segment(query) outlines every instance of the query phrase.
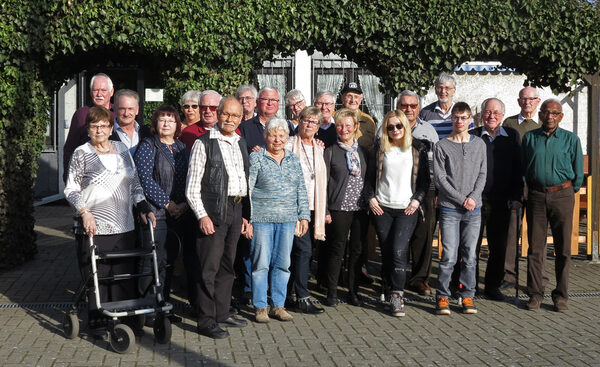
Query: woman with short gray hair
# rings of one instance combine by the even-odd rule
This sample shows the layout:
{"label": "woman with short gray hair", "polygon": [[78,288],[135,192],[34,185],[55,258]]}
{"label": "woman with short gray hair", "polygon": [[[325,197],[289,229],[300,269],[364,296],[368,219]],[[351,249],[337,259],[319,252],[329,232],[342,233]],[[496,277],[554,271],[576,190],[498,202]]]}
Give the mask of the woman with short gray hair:
{"label": "woman with short gray hair", "polygon": [[200,92],[196,90],[189,90],[182,96],[180,101],[185,118],[182,122],[182,130],[187,127],[196,123],[200,121]]}
{"label": "woman with short gray hair", "polygon": [[[285,310],[285,304],[292,246],[294,234],[302,237],[307,231],[310,218],[306,189],[301,166],[297,156],[284,148],[288,138],[289,131],[286,120],[273,118],[267,122],[264,134],[266,147],[250,154],[249,188],[251,207],[251,220],[253,228],[253,235],[251,245],[252,301],[256,311],[256,322],[265,323],[270,320],[269,316],[285,321],[291,320],[292,316]],[[270,282],[271,302],[271,310],[267,311],[267,291]]]}

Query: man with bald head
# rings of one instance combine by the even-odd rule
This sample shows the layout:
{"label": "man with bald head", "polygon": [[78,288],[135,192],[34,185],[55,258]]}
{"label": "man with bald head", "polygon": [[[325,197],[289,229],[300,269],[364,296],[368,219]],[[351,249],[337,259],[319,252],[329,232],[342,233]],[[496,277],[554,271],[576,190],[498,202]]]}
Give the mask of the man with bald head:
{"label": "man with bald head", "polygon": [[509,117],[503,122],[503,126],[512,128],[518,131],[521,137],[522,138],[529,131],[539,128],[540,126],[537,120],[536,110],[540,102],[540,99],[536,88],[528,86],[522,89],[519,93],[518,103],[521,108],[521,112],[517,115]]}
{"label": "man with bald head", "polygon": [[196,299],[195,304],[198,309],[198,333],[216,339],[226,338],[230,335],[224,328],[246,326],[247,321],[235,318],[229,311],[234,277],[234,262],[239,234],[249,235],[251,231],[249,222],[248,181],[249,164],[247,147],[244,138],[237,135],[236,130],[243,116],[242,105],[233,96],[221,100],[217,110],[218,120],[217,126],[195,140],[191,153],[186,188],[188,202],[198,221],[199,230],[196,242],[195,261],[198,265],[195,275],[196,281]]}
{"label": "man with bald head", "polygon": [[517,131],[509,127],[502,127],[501,123],[505,112],[504,102],[496,98],[487,98],[481,106],[483,126],[470,130],[470,134],[480,137],[486,145],[487,161],[486,183],[482,194],[483,204],[481,212],[482,218],[482,224],[478,240],[477,251],[479,252],[485,227],[489,253],[489,257],[484,279],[485,293],[491,300],[503,300],[504,296],[500,290],[504,275],[504,266],[507,241],[515,240],[507,237],[511,215],[511,209],[519,208],[523,189],[520,150],[520,137]]}
{"label": "man with bald head", "polygon": [[563,118],[562,106],[558,100],[550,99],[543,102],[540,108],[539,117],[542,127],[526,133],[522,141],[522,157],[525,179],[528,188],[527,211],[528,237],[529,241],[527,273],[527,291],[530,297],[527,307],[530,311],[539,309],[544,297],[544,288],[548,281],[545,270],[547,228],[550,223],[556,257],[555,262],[556,288],[551,292],[555,311],[564,313],[567,309],[569,268],[570,264],[570,247],[574,200],[574,193],[578,191],[583,183],[583,157],[580,140],[576,134],[560,128],[559,124]]}

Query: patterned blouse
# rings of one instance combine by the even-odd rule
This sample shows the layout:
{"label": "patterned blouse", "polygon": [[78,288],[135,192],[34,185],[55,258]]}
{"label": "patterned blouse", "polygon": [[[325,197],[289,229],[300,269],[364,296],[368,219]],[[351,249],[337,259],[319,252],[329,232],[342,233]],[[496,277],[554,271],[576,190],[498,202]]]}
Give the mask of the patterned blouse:
{"label": "patterned blouse", "polygon": [[[83,207],[89,207],[95,219],[97,227],[97,235],[108,235],[128,232],[134,230],[134,220],[132,212],[132,205],[145,200],[142,188],[140,184],[133,160],[126,146],[122,142],[112,141],[115,153],[99,156],[89,142],[80,146],[74,151],[69,167],[69,174],[64,193],[68,201],[75,209],[77,214]],[[76,225],[76,234],[82,234],[84,230]]]}

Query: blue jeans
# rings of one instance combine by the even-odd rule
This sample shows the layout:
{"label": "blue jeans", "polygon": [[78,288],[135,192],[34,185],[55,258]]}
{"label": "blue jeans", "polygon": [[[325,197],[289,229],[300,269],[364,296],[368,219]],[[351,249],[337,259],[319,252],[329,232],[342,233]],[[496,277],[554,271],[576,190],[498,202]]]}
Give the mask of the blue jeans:
{"label": "blue jeans", "polygon": [[272,306],[276,307],[284,307],[287,291],[287,284],[290,276],[289,267],[295,227],[295,222],[277,223],[268,222],[266,223],[253,223],[253,237],[251,243],[252,273],[252,301],[255,308],[258,309],[267,307],[267,289],[270,282]]}
{"label": "blue jeans", "polygon": [[440,227],[442,239],[443,250],[439,268],[438,285],[436,292],[436,297],[449,297],[451,294],[449,287],[451,276],[459,254],[462,261],[459,281],[464,287],[459,291],[462,298],[471,298],[475,295],[476,279],[476,266],[477,262],[476,253],[477,242],[481,223],[481,213],[480,208],[470,211],[463,209],[453,209],[440,207]]}

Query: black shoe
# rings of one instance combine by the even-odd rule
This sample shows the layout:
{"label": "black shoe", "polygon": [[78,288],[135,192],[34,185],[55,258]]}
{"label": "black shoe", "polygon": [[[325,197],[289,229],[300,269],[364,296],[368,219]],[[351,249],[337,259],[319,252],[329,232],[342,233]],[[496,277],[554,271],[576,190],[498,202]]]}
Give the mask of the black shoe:
{"label": "black shoe", "polygon": [[311,300],[309,299],[311,298],[305,298],[307,299],[302,299],[297,302],[297,307],[296,309],[300,312],[310,314],[319,314],[324,312],[324,309],[320,307],[315,306]]}
{"label": "black shoe", "polygon": [[509,282],[504,280],[501,284],[499,288],[500,291],[502,291],[514,288],[515,287],[515,283],[513,282]]}
{"label": "black shoe", "polygon": [[358,282],[365,285],[369,285],[373,283],[374,281],[374,279],[368,275],[362,272],[361,272],[359,276],[358,277]]}
{"label": "black shoe", "polygon": [[294,310],[298,308],[298,303],[292,299],[286,299],[284,305],[285,308],[289,310]]}
{"label": "black shoe", "polygon": [[171,324],[176,324],[182,322],[182,318],[173,314],[168,314],[167,317],[170,321]]}
{"label": "black shoe", "polygon": [[336,307],[338,306],[340,302],[337,296],[332,296],[328,295],[326,301],[326,305],[332,307]]}
{"label": "black shoe", "polygon": [[214,325],[214,326],[206,328],[198,328],[198,333],[205,336],[215,339],[223,339],[229,337],[229,335],[228,331],[224,330],[217,324]]}
{"label": "black shoe", "polygon": [[235,318],[234,316],[231,316],[226,319],[218,323],[218,326],[221,328],[235,327],[240,328],[247,326],[247,321],[239,318]]}
{"label": "black shoe", "polygon": [[491,300],[498,301],[502,301],[506,298],[505,297],[498,288],[486,288],[484,294]]}
{"label": "black shoe", "polygon": [[354,306],[360,306],[362,305],[362,301],[361,300],[356,293],[353,292],[348,294],[347,301],[350,304]]}

